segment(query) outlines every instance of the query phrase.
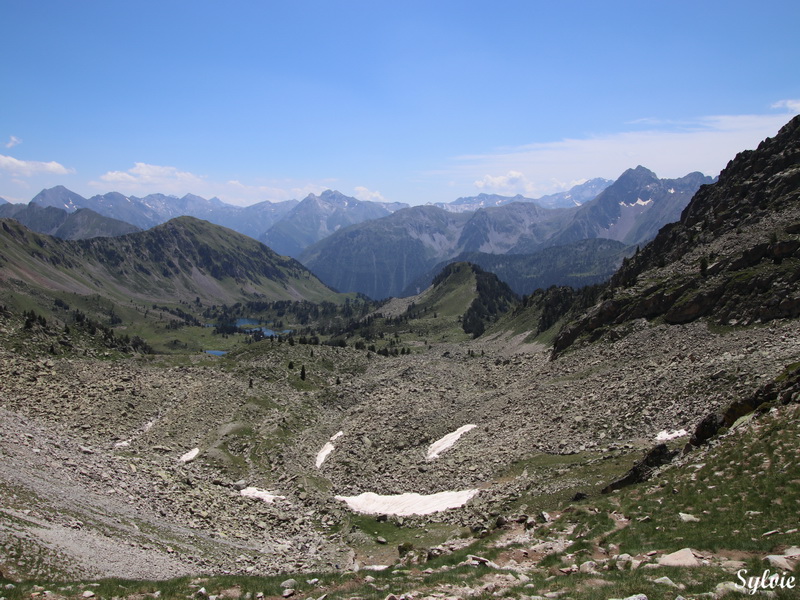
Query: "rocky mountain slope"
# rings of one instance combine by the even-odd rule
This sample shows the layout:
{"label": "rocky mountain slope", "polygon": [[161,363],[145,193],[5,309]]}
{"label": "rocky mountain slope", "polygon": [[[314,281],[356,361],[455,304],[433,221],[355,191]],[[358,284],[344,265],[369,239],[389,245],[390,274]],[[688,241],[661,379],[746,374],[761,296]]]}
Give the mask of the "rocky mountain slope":
{"label": "rocky mountain slope", "polygon": [[800,298],[797,288],[800,259],[800,118],[794,118],[774,137],[763,141],[757,149],[740,153],[728,165],[714,185],[702,187],[682,213],[679,222],[664,227],[650,244],[623,266],[611,281],[603,302],[564,330],[556,343],[556,351],[562,351],[580,337],[598,338],[612,328],[639,319],[662,319],[668,323],[686,323],[708,315],[717,326],[737,326],[766,322],[779,318],[794,318],[800,315]]}
{"label": "rocky mountain slope", "polygon": [[[713,183],[713,179],[696,172],[677,179],[660,179],[651,171],[640,166],[626,171],[613,183],[592,200],[580,206],[566,225],[548,240],[548,245],[560,245],[585,239],[602,238],[616,240],[631,246],[651,240],[663,225],[677,220],[681,212],[701,185]],[[529,251],[538,247],[540,242],[526,240],[515,248],[516,252]]]}
{"label": "rocky mountain slope", "polygon": [[[720,336],[700,324],[638,328],[620,342],[581,349],[552,362],[546,353],[499,337],[433,347],[432,351],[385,358],[351,348],[316,347],[261,344],[225,360],[226,367],[199,357],[182,367],[132,359],[110,362],[81,356],[37,357],[10,350],[25,335],[24,350],[47,331],[23,330],[21,321],[5,317],[2,324],[3,415],[0,441],[4,520],[0,533],[5,546],[26,559],[13,573],[71,573],[73,577],[121,576],[147,578],[229,571],[258,574],[345,569],[397,560],[396,548],[383,549],[375,540],[376,520],[357,521],[334,495],[436,493],[448,490],[480,490],[465,508],[427,517],[405,517],[398,534],[411,537],[425,526],[455,538],[466,528],[492,529],[498,515],[531,514],[569,500],[577,491],[594,495],[628,468],[630,459],[655,442],[659,432],[693,428],[703,416],[781,374],[783,365],[800,359],[797,321]],[[467,424],[476,425],[436,460],[426,458],[431,443]],[[281,497],[269,503],[241,495],[250,487]],[[344,431],[319,467],[319,454],[338,431]],[[291,361],[309,373],[304,381],[286,364]]]}
{"label": "rocky mountain slope", "polygon": [[93,237],[113,237],[139,231],[139,228],[122,221],[103,216],[87,208],[79,209],[73,212],[51,206],[42,207],[34,203],[26,205],[6,204],[0,207],[0,218],[13,218],[32,230],[64,239],[85,239]]}

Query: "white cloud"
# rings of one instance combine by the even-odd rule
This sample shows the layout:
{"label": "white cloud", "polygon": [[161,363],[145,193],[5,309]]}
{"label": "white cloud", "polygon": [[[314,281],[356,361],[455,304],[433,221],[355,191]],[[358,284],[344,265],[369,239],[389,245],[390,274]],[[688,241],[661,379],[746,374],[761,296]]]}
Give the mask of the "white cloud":
{"label": "white cloud", "polygon": [[10,156],[0,155],[0,170],[8,171],[14,175],[26,177],[42,174],[64,175],[69,174],[75,171],[66,167],[55,161],[48,162],[28,161],[20,160]]}
{"label": "white cloud", "polygon": [[5,145],[5,147],[10,149],[11,148],[22,143],[21,139],[13,135],[9,136],[9,140]]}
{"label": "white cloud", "polygon": [[536,188],[523,173],[513,170],[504,175],[493,176],[491,175],[484,175],[481,179],[474,182],[475,187],[484,192],[512,195],[532,193]]}
{"label": "white cloud", "polygon": [[235,179],[224,181],[215,181],[206,176],[180,170],[176,167],[156,165],[139,162],[126,171],[108,171],[89,185],[104,192],[116,191],[135,196],[144,196],[153,193],[181,196],[190,193],[209,198],[216,196],[225,202],[236,205],[245,206],[264,201],[282,201],[292,199],[301,199],[312,193],[319,194],[330,186],[323,183],[301,183],[290,180],[269,181],[256,184],[247,184]]}
{"label": "white cloud", "polygon": [[[116,190],[131,193],[157,189],[163,193],[173,193],[174,189],[188,190],[203,186],[204,178],[188,172],[180,171],[176,167],[154,165],[137,162],[134,167],[126,171],[110,171],[99,177],[103,182],[116,186]],[[96,181],[91,185],[99,185]]]}
{"label": "white cloud", "polygon": [[783,108],[788,109],[789,112],[793,114],[800,114],[800,99],[787,99],[785,100],[781,100],[771,105],[771,107],[775,109]]}
{"label": "white cloud", "polygon": [[372,191],[365,187],[361,186],[354,187],[354,197],[360,200],[364,201],[387,202],[389,201],[378,191]]}
{"label": "white cloud", "polygon": [[301,200],[311,194],[317,195],[330,188],[330,185],[314,183],[300,183],[290,180],[271,181],[263,184],[251,185],[244,184],[237,180],[230,180],[223,186],[219,186],[219,192],[215,194],[223,200],[230,203],[244,206],[264,201],[278,202],[295,199]]}
{"label": "white cloud", "polygon": [[[519,193],[535,197],[567,189],[576,181],[587,178],[600,177],[615,179],[626,169],[642,165],[654,171],[662,178],[679,177],[693,171],[700,171],[708,175],[716,175],[740,151],[754,148],[766,137],[774,136],[787,120],[786,113],[758,115],[716,115],[678,123],[648,119],[635,125],[629,123],[628,131],[513,147],[486,154],[455,157],[450,169],[431,173],[459,181],[462,187],[472,185],[480,190],[506,194]],[[795,109],[795,101],[782,101],[774,106]]]}

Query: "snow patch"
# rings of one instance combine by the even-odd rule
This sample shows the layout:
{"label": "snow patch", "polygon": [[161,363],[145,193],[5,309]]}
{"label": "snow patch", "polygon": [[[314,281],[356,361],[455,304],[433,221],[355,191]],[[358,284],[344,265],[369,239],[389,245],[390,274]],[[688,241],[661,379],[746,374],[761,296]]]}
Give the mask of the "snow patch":
{"label": "snow patch", "polygon": [[454,445],[459,438],[465,433],[475,428],[476,424],[467,424],[446,435],[429,446],[427,454],[427,460],[433,460],[437,458],[445,451]]}
{"label": "snow patch", "polygon": [[646,201],[642,199],[637,197],[637,201],[630,204],[620,200],[619,205],[626,207],[641,206],[647,206],[653,203],[652,198],[647,200]]}
{"label": "snow patch", "polygon": [[330,438],[330,439],[322,448],[317,455],[315,464],[319,470],[327,457],[335,448],[333,442],[343,435],[344,435],[344,431],[340,431]]}
{"label": "snow patch", "polygon": [[187,463],[193,461],[198,455],[200,451],[199,448],[195,448],[182,455],[178,460],[183,463]]}
{"label": "snow patch", "polygon": [[666,430],[659,432],[656,437],[656,441],[667,441],[678,438],[683,437],[688,435],[688,432],[684,429],[680,429],[669,432]]}
{"label": "snow patch", "polygon": [[273,503],[277,499],[285,499],[285,496],[276,495],[264,490],[254,487],[247,487],[240,491],[241,496],[254,498],[262,500],[268,503]]}
{"label": "snow patch", "polygon": [[347,497],[335,495],[336,499],[345,502],[351,510],[365,514],[380,514],[401,516],[426,515],[462,506],[480,492],[476,489],[459,491],[447,491],[426,495],[422,495],[415,493],[407,493],[395,495],[379,495],[372,492],[366,492],[356,496]]}

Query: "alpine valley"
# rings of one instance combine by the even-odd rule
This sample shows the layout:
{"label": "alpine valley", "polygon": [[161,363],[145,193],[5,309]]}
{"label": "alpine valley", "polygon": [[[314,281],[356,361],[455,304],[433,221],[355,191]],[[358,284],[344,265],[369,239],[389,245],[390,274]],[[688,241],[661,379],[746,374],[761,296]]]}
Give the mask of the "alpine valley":
{"label": "alpine valley", "polygon": [[690,599],[746,596],[745,578],[765,575],[771,599],[798,598],[800,542],[800,116],[758,146],[735,155],[716,181],[697,172],[670,181],[638,166],[613,181],[591,180],[561,195],[536,199],[482,195],[442,205],[412,206],[361,201],[330,190],[303,200],[241,208],[193,196],[132,198],[113,193],[86,199],[62,187],[42,191],[28,206],[0,205],[0,594],[4,599],[149,598],[552,599]]}

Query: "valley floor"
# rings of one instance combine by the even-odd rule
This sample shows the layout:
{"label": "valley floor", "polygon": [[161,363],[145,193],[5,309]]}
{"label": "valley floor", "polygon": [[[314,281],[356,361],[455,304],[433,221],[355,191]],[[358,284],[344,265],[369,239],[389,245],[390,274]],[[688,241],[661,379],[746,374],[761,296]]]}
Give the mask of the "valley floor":
{"label": "valley floor", "polygon": [[[519,574],[544,585],[541,568],[572,568],[546,556],[563,553],[582,526],[595,533],[585,558],[601,558],[592,544],[602,547],[607,559],[631,546],[632,561],[652,562],[673,544],[655,536],[654,546],[628,540],[614,550],[599,538],[608,533],[591,520],[614,511],[598,490],[623,473],[654,444],[660,431],[692,430],[705,415],[755,391],[800,360],[800,323],[779,320],[768,325],[711,332],[703,322],[671,327],[638,321],[618,340],[575,349],[553,361],[545,349],[507,336],[459,344],[432,345],[406,356],[384,357],[351,348],[258,343],[223,358],[206,356],[115,359],[75,355],[43,357],[12,349],[21,325],[5,319],[0,334],[0,573],[7,579],[164,579],[182,576],[232,575],[271,576],[281,573],[343,573],[398,561],[398,546],[419,549],[451,544],[444,554],[461,552],[459,539],[464,536],[493,551],[499,571],[515,579],[513,585],[496,584],[494,590],[515,589],[514,596],[534,595]],[[462,507],[428,516],[370,517],[353,513],[336,495],[433,493],[475,489],[480,491]],[[435,460],[427,458],[430,444],[466,425],[473,425]],[[711,533],[692,540],[694,549],[724,570]],[[797,502],[798,462],[788,454],[789,488],[771,491]],[[570,532],[571,499],[578,491],[589,496]],[[378,573],[373,588],[400,593],[414,590],[412,579],[402,590]],[[241,495],[250,486],[280,496],[271,502]],[[617,523],[656,514],[634,514],[621,499]],[[532,519],[544,509],[562,517],[555,526]],[[697,466],[698,477],[728,478],[728,470],[706,474]],[[468,593],[439,586],[440,593],[460,598]],[[796,429],[783,454],[798,449]],[[319,452],[328,442],[334,446],[317,466]],[[779,541],[800,545],[796,532]],[[689,453],[681,464],[705,462]],[[180,458],[196,448],[197,456],[183,463]],[[743,551],[753,558],[763,551],[760,547]],[[642,503],[651,492],[637,487]],[[731,458],[730,477],[739,476]],[[791,527],[778,523],[782,535]],[[686,438],[670,443],[681,448]]]}

